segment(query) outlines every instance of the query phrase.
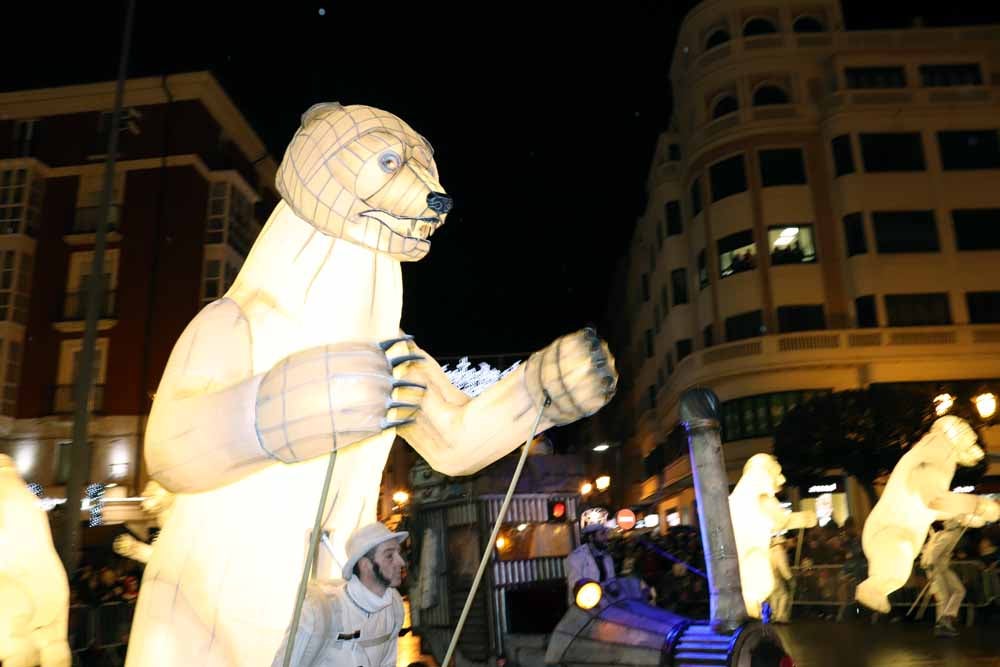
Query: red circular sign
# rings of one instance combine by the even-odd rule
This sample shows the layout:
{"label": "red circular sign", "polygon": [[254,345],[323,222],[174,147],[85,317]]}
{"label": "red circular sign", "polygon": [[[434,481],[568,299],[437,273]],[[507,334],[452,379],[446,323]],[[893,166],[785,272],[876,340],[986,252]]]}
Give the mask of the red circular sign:
{"label": "red circular sign", "polygon": [[618,527],[624,530],[630,530],[636,525],[636,517],[633,511],[626,509],[622,509],[617,512],[616,519]]}

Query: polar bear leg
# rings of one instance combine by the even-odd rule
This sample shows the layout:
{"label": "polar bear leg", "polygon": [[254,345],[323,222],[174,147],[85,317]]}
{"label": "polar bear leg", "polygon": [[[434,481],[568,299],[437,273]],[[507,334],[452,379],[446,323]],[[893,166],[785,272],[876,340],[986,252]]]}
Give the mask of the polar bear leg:
{"label": "polar bear leg", "polygon": [[42,630],[35,633],[35,643],[38,648],[38,652],[40,661],[40,667],[70,667],[72,663],[72,654],[68,643],[65,636],[51,638],[47,637],[39,639],[37,634],[50,635],[54,633]]}
{"label": "polar bear leg", "polygon": [[856,601],[882,613],[888,613],[891,608],[888,595],[902,587],[909,578],[917,551],[912,542],[909,532],[894,526],[890,526],[880,529],[864,541],[864,551],[868,561],[868,578],[859,584],[856,590]]}
{"label": "polar bear leg", "polygon": [[761,605],[771,594],[774,587],[774,577],[767,548],[756,548],[749,550],[742,555],[739,562],[741,578],[741,585],[747,612],[752,618],[761,618]]}
{"label": "polar bear leg", "polygon": [[33,643],[28,638],[22,637],[6,637],[0,639],[0,663],[5,667],[36,667],[39,663],[38,656],[38,652]]}

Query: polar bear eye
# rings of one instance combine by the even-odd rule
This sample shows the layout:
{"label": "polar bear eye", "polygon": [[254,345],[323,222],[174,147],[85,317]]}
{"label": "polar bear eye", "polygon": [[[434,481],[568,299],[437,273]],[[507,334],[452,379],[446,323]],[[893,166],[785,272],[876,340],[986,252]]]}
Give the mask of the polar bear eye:
{"label": "polar bear eye", "polygon": [[395,173],[402,165],[402,159],[399,154],[393,151],[386,151],[379,156],[379,164],[383,171],[387,173]]}

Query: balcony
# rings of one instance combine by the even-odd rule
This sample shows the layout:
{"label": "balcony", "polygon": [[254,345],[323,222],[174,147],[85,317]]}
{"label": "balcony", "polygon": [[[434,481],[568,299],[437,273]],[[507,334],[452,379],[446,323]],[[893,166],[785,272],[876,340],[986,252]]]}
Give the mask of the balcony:
{"label": "balcony", "polygon": [[[95,234],[100,216],[100,207],[97,206],[77,208],[72,227],[68,230],[68,234]],[[120,216],[120,205],[114,204],[109,207],[109,222],[107,230],[111,232],[118,230],[118,223]]]}
{"label": "balcony", "polygon": [[[62,308],[56,319],[63,322],[78,322],[86,319],[87,299],[87,294],[85,290],[71,292],[67,292],[64,298]],[[101,298],[101,305],[98,318],[104,320],[117,319],[117,313],[116,292],[105,290]]]}
{"label": "balcony", "polygon": [[[76,405],[73,394],[74,392],[74,385],[55,385],[52,391],[51,414],[60,415],[66,415],[74,413]],[[90,401],[90,410],[95,413],[102,413],[104,408],[104,385],[93,385]]]}
{"label": "balcony", "polygon": [[658,411],[662,416],[675,407],[682,392],[692,386],[712,384],[722,378],[807,368],[860,367],[883,364],[887,367],[908,368],[919,360],[934,365],[934,373],[956,372],[960,374],[971,366],[979,369],[979,373],[992,376],[1000,372],[1000,327],[993,325],[950,325],[946,326],[828,330],[770,335],[719,345],[693,353],[681,360],[658,397]]}

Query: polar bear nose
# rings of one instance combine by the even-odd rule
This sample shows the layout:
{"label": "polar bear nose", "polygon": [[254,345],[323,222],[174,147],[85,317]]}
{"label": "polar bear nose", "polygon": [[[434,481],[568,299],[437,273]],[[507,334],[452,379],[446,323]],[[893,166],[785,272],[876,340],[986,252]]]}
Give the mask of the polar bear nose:
{"label": "polar bear nose", "polygon": [[435,192],[430,192],[427,196],[427,204],[430,209],[436,213],[441,214],[447,214],[451,209],[453,205],[453,201],[451,197],[443,193]]}

